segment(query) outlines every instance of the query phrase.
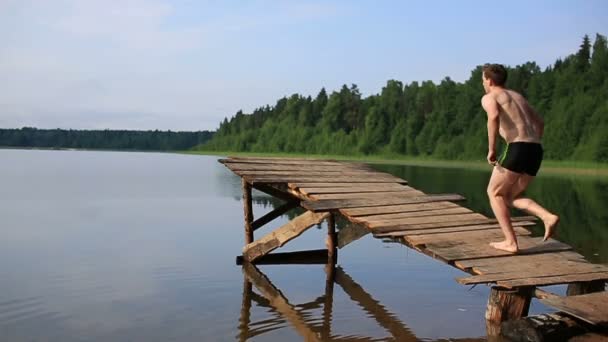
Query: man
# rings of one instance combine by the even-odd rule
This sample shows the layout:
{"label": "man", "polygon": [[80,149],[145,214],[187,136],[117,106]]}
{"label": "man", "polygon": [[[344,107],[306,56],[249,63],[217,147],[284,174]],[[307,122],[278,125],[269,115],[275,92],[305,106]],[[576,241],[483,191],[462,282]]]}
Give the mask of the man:
{"label": "man", "polygon": [[[510,206],[523,210],[538,217],[544,222],[545,230],[543,241],[547,240],[554,232],[556,226],[560,218],[547,210],[531,199],[519,197],[536,175],[540,167],[543,155],[543,150],[541,144],[544,128],[544,123],[542,119],[531,107],[525,98],[517,92],[504,88],[507,77],[507,72],[503,65],[495,64],[485,64],[482,69],[482,82],[486,93],[482,99],[482,106],[487,113],[488,147],[487,162],[494,166],[487,190],[491,207],[499,223],[505,237],[505,241],[489,243],[494,248],[514,253],[518,252],[518,243],[511,223],[509,210]],[[501,158],[497,161],[496,152],[496,141],[499,132],[507,145]]]}

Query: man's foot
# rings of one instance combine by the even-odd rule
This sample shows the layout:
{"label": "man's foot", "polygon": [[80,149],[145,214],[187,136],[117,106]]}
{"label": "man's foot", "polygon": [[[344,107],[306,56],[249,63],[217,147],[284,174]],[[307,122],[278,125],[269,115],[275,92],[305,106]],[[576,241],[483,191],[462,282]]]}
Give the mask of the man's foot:
{"label": "man's foot", "polygon": [[544,242],[554,234],[555,230],[560,218],[556,215],[551,214],[551,215],[543,219],[543,220],[545,227],[545,233],[542,241]]}
{"label": "man's foot", "polygon": [[492,247],[499,250],[506,251],[511,253],[515,253],[518,252],[518,247],[516,243],[512,243],[505,240],[506,241],[496,242],[491,242],[490,245]]}

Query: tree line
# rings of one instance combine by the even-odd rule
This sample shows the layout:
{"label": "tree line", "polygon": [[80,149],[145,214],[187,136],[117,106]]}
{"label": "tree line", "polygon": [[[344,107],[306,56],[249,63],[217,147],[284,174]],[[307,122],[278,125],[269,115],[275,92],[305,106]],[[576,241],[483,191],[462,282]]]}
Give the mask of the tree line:
{"label": "tree line", "polygon": [[[357,155],[385,155],[430,156],[443,159],[483,159],[487,152],[486,114],[481,107],[480,100],[483,94],[481,65],[471,71],[470,77],[461,84],[447,77],[438,84],[430,81],[406,83],[390,79],[380,92],[363,98],[357,85],[345,86],[329,95],[324,88],[314,97],[297,94],[279,99],[273,106],[268,105],[255,109],[250,115],[239,111],[229,119],[225,118],[213,138],[196,149],[211,151],[279,152],[286,153]],[[597,33],[593,42],[585,35],[577,52],[555,62],[542,70],[534,61],[508,68],[509,75],[506,86],[523,94],[531,104],[545,119],[545,134],[543,141],[546,158],[608,162],[608,51],[606,37]]]}
{"label": "tree line", "polygon": [[188,150],[198,145],[206,143],[212,136],[214,132],[204,131],[191,132],[153,131],[118,130],[75,130],[53,129],[40,129],[28,127],[18,129],[0,129],[0,147],[23,147],[101,149],[116,150],[148,150],[161,151]]}

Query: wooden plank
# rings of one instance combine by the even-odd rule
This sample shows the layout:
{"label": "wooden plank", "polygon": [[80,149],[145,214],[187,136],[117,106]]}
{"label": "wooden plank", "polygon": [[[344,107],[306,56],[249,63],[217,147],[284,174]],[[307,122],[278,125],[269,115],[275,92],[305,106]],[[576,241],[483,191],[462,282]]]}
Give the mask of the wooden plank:
{"label": "wooden plank", "polygon": [[377,227],[382,227],[404,225],[411,225],[435,223],[441,223],[448,222],[452,224],[455,224],[460,221],[467,221],[479,219],[482,220],[487,218],[479,213],[466,213],[464,214],[438,215],[436,216],[428,216],[405,218],[401,218],[389,220],[370,221],[370,218],[361,218],[362,222],[373,230]]}
{"label": "wooden plank", "polygon": [[254,231],[275,219],[276,218],[288,212],[290,210],[299,207],[299,201],[291,201],[283,204],[272,211],[266,214],[260,218],[251,223],[251,226]]}
{"label": "wooden plank", "polygon": [[456,278],[457,282],[464,285],[484,283],[493,283],[498,281],[520,279],[545,276],[558,276],[574,274],[579,274],[599,272],[608,272],[608,267],[589,263],[580,263],[567,265],[548,262],[539,264],[521,264],[520,269],[514,270],[513,269],[503,272],[478,275]]}
{"label": "wooden plank", "polygon": [[[255,265],[281,265],[304,264],[327,264],[328,258],[328,253],[327,249],[320,249],[318,250],[313,250],[278,253],[271,253],[261,257],[255,261]],[[236,256],[236,265],[243,265],[245,259],[241,256]]]}
{"label": "wooden plank", "polygon": [[389,192],[402,191],[408,189],[408,187],[400,184],[384,183],[378,183],[371,185],[361,185],[357,184],[352,184],[348,187],[299,187],[298,190],[304,194],[308,195],[317,194],[336,194],[349,193],[380,192]]}
{"label": "wooden plank", "polygon": [[540,301],[544,304],[562,311],[582,320],[595,325],[608,325],[608,292],[603,292],[575,296],[541,299]]}
{"label": "wooden plank", "polygon": [[587,281],[604,280],[608,280],[608,272],[599,272],[595,273],[579,274],[557,276],[537,277],[533,278],[519,279],[514,280],[498,281],[497,285],[510,288],[525,286],[542,286],[559,284],[563,284]]}
{"label": "wooden plank", "polygon": [[[435,243],[455,241],[464,241],[478,239],[476,240],[492,241],[495,239],[499,239],[503,237],[502,231],[496,229],[492,230],[483,230],[459,232],[452,232],[433,234],[416,235],[403,237],[410,244],[414,246],[424,245],[430,243]],[[527,230],[521,227],[514,227],[514,231],[517,236],[530,235],[531,233]]]}
{"label": "wooden plank", "polygon": [[353,188],[357,189],[361,187],[392,186],[399,187],[407,183],[393,183],[395,184],[387,183],[370,183],[362,182],[358,183],[344,182],[329,183],[319,182],[290,182],[289,187],[294,189],[305,188]]}
{"label": "wooden plank", "polygon": [[[430,243],[426,245],[426,250],[440,257],[444,260],[449,262],[457,260],[476,259],[476,258],[500,256],[510,256],[515,254],[496,249],[490,246],[489,241],[482,239],[475,239],[473,240],[460,240],[446,241],[435,243]],[[520,249],[518,255],[545,253],[559,251],[563,251],[573,249],[569,245],[550,239],[546,243],[541,243],[542,237],[532,238],[524,236],[519,236],[518,242]]]}
{"label": "wooden plank", "polygon": [[522,263],[534,263],[539,262],[554,261],[558,263],[570,261],[578,261],[576,262],[584,261],[584,256],[578,253],[571,251],[567,251],[563,252],[546,254],[524,255],[517,255],[505,257],[472,259],[466,260],[457,260],[454,265],[463,270],[474,269],[480,267],[503,268],[511,266],[517,268]]}
{"label": "wooden plank", "polygon": [[309,195],[308,197],[314,200],[327,200],[350,199],[364,199],[389,198],[410,197],[421,196],[425,195],[423,192],[415,190],[408,190],[404,189],[404,190],[396,192],[386,192],[372,193],[368,192],[364,193],[357,193],[335,194],[317,194]]}
{"label": "wooden plank", "polygon": [[[488,265],[481,265],[469,268],[469,269],[477,274],[487,275],[512,273],[521,272],[529,268],[532,272],[541,269],[557,269],[561,270],[570,269],[587,269],[595,264],[590,263],[583,258],[572,260],[565,259],[554,255],[558,253],[545,253],[547,254],[524,255],[519,259],[518,264],[510,264],[506,262],[500,262],[498,261]],[[548,257],[535,259],[530,257],[532,257],[538,255],[546,256]],[[508,257],[496,258],[499,259],[505,259]]]}
{"label": "wooden plank", "polygon": [[377,215],[355,217],[353,220],[356,221],[362,221],[373,222],[398,219],[407,218],[444,215],[457,214],[472,213],[472,210],[467,208],[458,206],[458,207],[442,209],[437,209],[421,211],[413,212],[398,213]]}
{"label": "wooden plank", "polygon": [[301,165],[283,164],[285,165],[277,164],[259,164],[237,163],[228,162],[224,164],[228,168],[233,171],[358,171],[370,171],[367,170],[340,165],[331,166],[323,165]]}
{"label": "wooden plank", "polygon": [[378,206],[392,205],[411,204],[444,201],[456,201],[465,199],[461,196],[456,194],[440,194],[438,195],[429,195],[417,197],[405,198],[372,199],[359,199],[330,200],[308,201],[302,202],[302,206],[307,209],[314,211],[324,211],[345,208],[367,207]]}
{"label": "wooden plank", "polygon": [[[382,227],[375,227],[374,230],[375,233],[381,233],[397,231],[426,229],[450,227],[470,225],[482,225],[498,223],[496,219],[476,219],[474,220],[466,220],[451,222],[427,223],[418,224],[398,225],[389,225]],[[523,216],[521,217],[512,217],[510,222],[531,221],[537,220],[537,218],[532,216]]]}
{"label": "wooden plank", "polygon": [[252,184],[259,183],[287,183],[305,181],[315,181],[331,183],[334,182],[351,182],[355,183],[362,182],[389,183],[399,183],[404,181],[396,177],[388,175],[382,175],[380,176],[375,176],[371,177],[363,176],[244,176],[243,178]]}
{"label": "wooden plank", "polygon": [[224,164],[231,163],[263,164],[267,164],[270,165],[274,164],[291,165],[319,165],[336,166],[347,165],[347,163],[343,163],[334,161],[329,161],[310,159],[298,159],[276,158],[243,158],[235,157],[237,158],[220,159],[219,162]]}
{"label": "wooden plank", "polygon": [[[373,236],[379,238],[388,237],[400,237],[412,235],[431,234],[454,232],[462,232],[469,231],[484,230],[501,229],[499,224],[490,224],[488,225],[458,226],[455,227],[437,228],[414,230],[399,231],[376,234]],[[517,227],[532,226],[537,224],[535,222],[525,221],[520,222],[516,222],[512,223],[513,227]]]}
{"label": "wooden plank", "polygon": [[322,176],[326,177],[341,176],[359,176],[363,177],[372,176],[385,176],[388,174],[379,172],[342,170],[327,171],[323,171],[291,170],[281,170],[277,171],[273,170],[249,170],[245,171],[239,170],[232,171],[240,176],[292,176],[303,177]]}
{"label": "wooden plank", "polygon": [[402,213],[438,209],[461,207],[459,205],[451,202],[443,201],[438,202],[434,202],[414,204],[396,205],[390,205],[373,207],[353,208],[340,209],[340,211],[343,215],[351,217],[362,216],[396,213]]}
{"label": "wooden plank", "polygon": [[308,211],[292,220],[286,224],[265,236],[253,242],[246,245],[243,250],[243,256],[245,260],[251,262],[277,248],[282,246],[289,241],[298,236],[314,225],[319,223],[329,216],[329,213],[316,213]]}

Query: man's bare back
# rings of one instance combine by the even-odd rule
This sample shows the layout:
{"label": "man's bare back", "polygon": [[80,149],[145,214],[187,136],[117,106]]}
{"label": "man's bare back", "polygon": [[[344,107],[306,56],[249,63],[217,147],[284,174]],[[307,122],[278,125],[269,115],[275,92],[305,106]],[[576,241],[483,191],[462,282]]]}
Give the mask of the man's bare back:
{"label": "man's bare back", "polygon": [[542,136],[542,129],[540,124],[542,120],[538,114],[534,111],[523,96],[512,90],[503,88],[501,89],[494,89],[485,95],[484,98],[488,97],[490,101],[494,101],[498,104],[499,110],[499,132],[501,136],[507,143],[518,142],[527,142],[540,143]]}

